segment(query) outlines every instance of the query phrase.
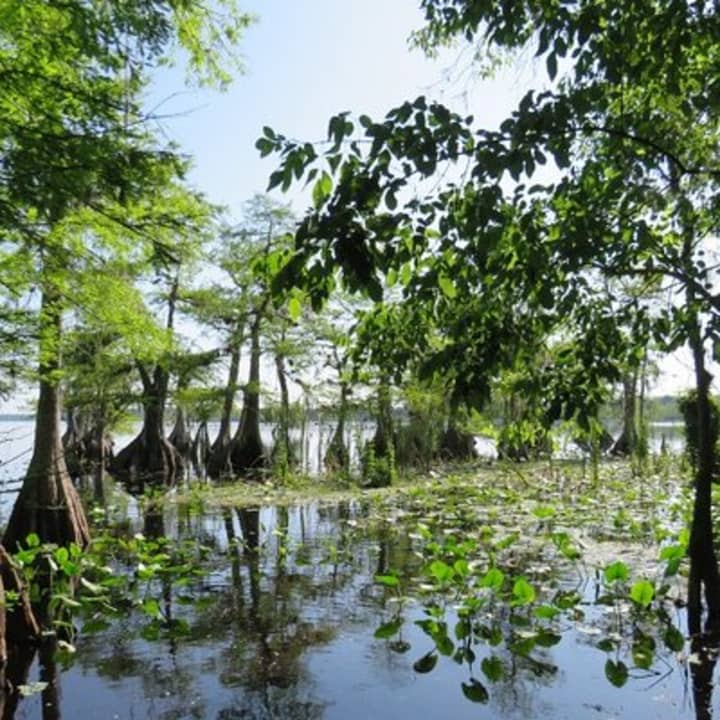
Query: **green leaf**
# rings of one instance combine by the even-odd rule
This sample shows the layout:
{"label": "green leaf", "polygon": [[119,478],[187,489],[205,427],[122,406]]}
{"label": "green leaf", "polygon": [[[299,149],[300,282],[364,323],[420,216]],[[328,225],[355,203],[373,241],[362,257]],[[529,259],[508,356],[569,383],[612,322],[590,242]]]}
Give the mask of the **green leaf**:
{"label": "green leaf", "polygon": [[551,620],[555,618],[560,613],[559,609],[550,605],[545,604],[538,606],[534,609],[534,613],[537,618],[542,619]]}
{"label": "green leaf", "polygon": [[255,143],[255,147],[260,153],[260,157],[265,157],[272,153],[274,147],[274,143],[270,140],[266,138],[259,138]]}
{"label": "green leaf", "polygon": [[454,299],[457,295],[457,290],[453,282],[447,275],[441,274],[438,278],[438,284],[441,290],[445,296],[449,299]]}
{"label": "green leaf", "polygon": [[143,602],[141,607],[144,613],[150,617],[156,619],[162,618],[162,615],[159,604],[156,599],[150,598],[146,598]]}
{"label": "green leaf", "polygon": [[435,638],[437,649],[441,654],[445,656],[451,656],[454,650],[454,644],[447,634],[436,635]]}
{"label": "green leaf", "polygon": [[103,587],[97,584],[93,583],[86,579],[85,577],[80,578],[80,583],[90,592],[97,595],[103,592]]}
{"label": "green leaf", "polygon": [[460,578],[467,578],[470,572],[470,567],[468,562],[465,558],[460,558],[454,562],[452,567],[454,571]]}
{"label": "green leaf", "polygon": [[324,171],[314,185],[312,193],[313,203],[315,208],[319,208],[331,193],[333,185],[331,176],[326,172]]}
{"label": "green leaf", "polygon": [[491,655],[491,656],[484,658],[481,663],[481,669],[485,676],[492,682],[501,681],[505,675],[505,669],[503,663],[497,656]]}
{"label": "green leaf", "polygon": [[471,631],[471,625],[468,619],[464,618],[459,620],[456,624],[454,629],[454,633],[457,640],[463,640],[469,636]]}
{"label": "green leaf", "polygon": [[26,539],[26,544],[28,548],[34,548],[39,547],[40,543],[40,537],[35,533],[30,533]]}
{"label": "green leaf", "polygon": [[82,604],[73,598],[68,595],[59,594],[54,597],[63,605],[70,608],[77,609],[82,607]]}
{"label": "green leaf", "polygon": [[401,628],[403,624],[403,618],[395,618],[395,619],[382,624],[378,627],[374,633],[374,637],[377,639],[387,639],[394,636]]}
{"label": "green leaf", "polygon": [[645,636],[633,643],[632,652],[633,660],[637,668],[648,670],[652,667],[654,656],[655,644],[651,637]]}
{"label": "green leaf", "polygon": [[469,682],[461,684],[463,695],[470,701],[478,703],[487,703],[489,699],[489,695],[487,689],[479,681],[472,677]]}
{"label": "green leaf", "polygon": [[629,576],[629,571],[624,562],[617,561],[607,566],[604,570],[604,577],[606,582],[610,583],[627,580]]}
{"label": "green leaf", "polygon": [[667,546],[663,548],[660,554],[660,560],[670,560],[679,559],[681,560],[685,557],[687,549],[685,546],[677,544],[679,545],[673,545]]}
{"label": "green leaf", "polygon": [[562,640],[561,635],[558,634],[542,628],[538,633],[535,639],[537,646],[548,648],[556,645]]}
{"label": "green leaf", "polygon": [[556,509],[552,506],[539,506],[534,508],[532,512],[539,519],[543,520],[551,518],[556,514]]}
{"label": "green leaf", "polygon": [[437,663],[438,657],[433,650],[422,657],[413,664],[413,669],[418,673],[427,673],[433,670]]}
{"label": "green leaf", "polygon": [[536,597],[536,592],[532,585],[529,584],[526,579],[521,577],[517,579],[513,585],[512,593],[514,598],[513,603],[515,605],[526,605],[532,603]]}
{"label": "green leaf", "polygon": [[429,572],[438,582],[443,584],[449,582],[455,574],[453,568],[440,560],[434,560],[429,567]]}
{"label": "green leaf", "polygon": [[489,588],[497,592],[501,589],[504,581],[504,575],[502,571],[496,568],[490,568],[483,578],[480,581],[480,586],[484,588]]}
{"label": "green leaf", "polygon": [[652,583],[646,580],[635,582],[630,591],[630,598],[636,603],[644,607],[648,607],[651,603],[654,597],[655,593],[654,587]]}
{"label": "green leaf", "polygon": [[680,652],[683,650],[685,643],[685,638],[682,632],[678,628],[673,625],[669,625],[666,630],[663,636],[663,641],[669,649],[675,652]]}
{"label": "green leaf", "polygon": [[554,80],[557,74],[557,58],[555,52],[550,52],[547,57],[546,62],[548,74],[551,80]]}
{"label": "green leaf", "polygon": [[110,623],[106,620],[101,618],[95,618],[86,622],[82,625],[81,632],[83,634],[91,634],[103,631],[110,627]]}
{"label": "green leaf", "polygon": [[302,312],[302,305],[300,301],[297,297],[294,296],[289,299],[288,304],[288,313],[290,317],[293,321],[297,321],[300,317]]}
{"label": "green leaf", "polygon": [[605,675],[612,685],[619,688],[624,686],[628,680],[629,674],[627,666],[621,661],[616,662],[608,659],[605,664]]}
{"label": "green leaf", "polygon": [[397,587],[399,584],[399,579],[394,575],[376,575],[374,579],[378,583],[387,587]]}
{"label": "green leaf", "polygon": [[614,651],[617,646],[617,642],[615,639],[607,637],[609,638],[604,638],[597,643],[596,646],[599,649],[605,652],[610,652]]}

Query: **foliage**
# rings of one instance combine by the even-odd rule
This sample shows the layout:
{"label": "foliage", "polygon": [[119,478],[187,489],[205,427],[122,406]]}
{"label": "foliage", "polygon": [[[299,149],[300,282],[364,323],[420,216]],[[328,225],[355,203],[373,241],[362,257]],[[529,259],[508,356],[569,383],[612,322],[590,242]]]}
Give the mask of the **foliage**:
{"label": "foliage", "polygon": [[184,589],[204,577],[203,562],[209,550],[196,541],[175,543],[164,537],[153,539],[138,534],[130,538],[101,533],[94,538],[91,546],[84,551],[74,545],[62,547],[41,543],[39,537],[33,534],[27,538],[26,547],[14,555],[13,560],[20,570],[34,604],[45,600],[49,625],[44,631],[57,633],[72,640],[77,627],[77,619],[82,620],[80,634],[90,634],[105,630],[109,624],[136,612],[147,620],[141,634],[147,639],[161,637],[178,637],[188,633],[187,623],[171,616],[168,607],[164,608],[157,599],[163,597],[171,605],[171,597],[181,597]]}
{"label": "foliage", "polygon": [[[423,4],[429,24],[423,35],[426,45],[457,38],[482,38],[490,49],[516,50],[532,44],[546,64],[551,90],[528,93],[498,130],[476,129],[474,122],[422,97],[401,104],[380,121],[341,114],[329,120],[328,148],[322,152],[268,130],[257,143],[261,153],[279,152],[283,162],[269,182],[286,188],[298,175],[316,183],[315,209],[308,212],[296,235],[297,252],[278,281],[302,283],[316,303],[334,289],[338,269],[346,285],[381,300],[384,280],[397,283],[407,312],[430,320],[418,324],[426,339],[421,372],[456,375],[458,397],[486,397],[488,378],[501,367],[530,360],[530,385],[542,400],[547,421],[574,417],[585,426],[607,395],[607,381],[619,380],[619,370],[651,336],[665,351],[679,346],[693,334],[695,311],[707,311],[709,334],[717,316],[717,300],[705,287],[710,266],[703,258],[703,238],[713,225],[717,171],[710,163],[717,146],[715,99],[706,92],[716,79],[717,52],[713,37],[719,21],[718,12],[638,0],[619,11],[591,1],[559,13],[552,3],[484,4],[428,0]],[[630,279],[649,289],[679,287],[670,306],[657,306],[651,296],[606,294],[606,282]],[[525,353],[548,335],[563,340],[551,363],[538,367]],[[532,182],[537,167],[553,162],[559,172],[555,182]],[[465,161],[469,164],[460,183],[454,168]],[[690,309],[683,308],[685,290],[693,294]],[[388,351],[388,344],[377,344],[376,356]],[[440,331],[441,343],[428,339]],[[422,194],[405,192],[416,185]]]}

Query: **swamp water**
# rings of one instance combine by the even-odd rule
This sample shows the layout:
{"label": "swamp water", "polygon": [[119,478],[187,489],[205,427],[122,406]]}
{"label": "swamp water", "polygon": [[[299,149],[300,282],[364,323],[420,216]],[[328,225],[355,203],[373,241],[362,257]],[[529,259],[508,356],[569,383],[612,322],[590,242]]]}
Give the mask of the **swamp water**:
{"label": "swamp water", "polygon": [[[98,543],[107,545],[116,576],[136,577],[137,607],[115,607],[113,613],[87,605],[76,616],[75,652],[62,652],[53,668],[32,667],[15,718],[368,718],[695,718],[683,614],[675,605],[683,584],[675,575],[665,576],[682,534],[677,532],[686,501],[667,474],[659,473],[637,488],[620,465],[604,467],[600,484],[568,476],[562,467],[518,473],[499,470],[399,489],[396,494],[365,493],[350,499],[241,507],[243,487],[237,486],[238,506],[211,507],[211,491],[192,491],[189,502],[162,501],[162,510],[128,517],[124,496],[116,493],[106,514],[96,513]],[[124,537],[132,552],[120,553],[104,538]],[[175,540],[154,546],[151,536],[161,531]],[[183,544],[182,557],[172,549]]]}
{"label": "swamp water", "polygon": [[597,483],[571,465],[484,469],[399,488],[394,493],[366,492],[278,503],[279,493],[257,494],[249,507],[243,484],[217,493],[202,487],[158,500],[150,511],[108,483],[106,508],[94,511],[97,566],[84,571],[72,643],[31,666],[16,707],[5,718],[246,718],[271,719],[478,718],[657,719],[711,717],[693,703],[693,675],[699,667],[686,639],[682,576],[688,494],[672,464],[662,462],[641,482],[622,464],[603,464]]}

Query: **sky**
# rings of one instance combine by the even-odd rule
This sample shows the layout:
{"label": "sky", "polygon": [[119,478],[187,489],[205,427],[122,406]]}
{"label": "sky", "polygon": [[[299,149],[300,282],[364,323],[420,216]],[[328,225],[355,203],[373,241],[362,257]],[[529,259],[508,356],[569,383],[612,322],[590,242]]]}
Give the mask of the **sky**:
{"label": "sky", "polygon": [[[163,122],[163,131],[196,159],[191,179],[211,200],[227,206],[235,216],[244,200],[266,189],[268,176],[277,165],[276,158],[260,159],[254,144],[266,125],[287,136],[305,141],[325,140],[329,117],[344,110],[380,118],[395,105],[424,93],[464,111],[471,107],[463,95],[468,83],[448,83],[443,80],[447,68],[456,60],[458,52],[447,52],[437,61],[427,59],[420,50],[409,51],[408,38],[423,22],[415,0],[255,0],[243,6],[259,16],[258,22],[248,30],[241,46],[247,73],[237,78],[226,93],[183,91],[181,71],[165,73],[156,82],[147,103],[150,108],[165,99],[160,111],[178,115]],[[523,83],[503,79],[488,86],[473,108],[489,124],[497,124],[523,92]],[[298,202],[298,191],[290,195]]]}
{"label": "sky", "polygon": [[[182,90],[182,72],[165,73],[155,84],[147,105],[169,98],[161,110],[178,115],[163,123],[163,131],[195,159],[190,181],[214,202],[227,206],[231,218],[239,219],[243,201],[266,189],[269,175],[277,166],[277,158],[260,158],[254,144],[266,125],[285,136],[305,141],[325,140],[329,117],[342,111],[382,118],[390,108],[422,94],[438,99],[460,112],[471,114],[486,127],[497,127],[530,87],[542,88],[545,70],[527,57],[501,71],[494,80],[479,81],[460,71],[469,66],[469,58],[456,50],[445,51],[436,61],[426,58],[420,50],[409,48],[410,33],[422,26],[422,15],[416,0],[253,0],[243,8],[257,15],[259,21],[248,30],[241,44],[246,70],[225,93]],[[661,376],[650,389],[653,394],[676,392],[692,385],[692,372],[688,354],[680,352],[661,361]],[[309,197],[296,186],[286,195],[275,192],[277,199],[290,202],[301,213]]]}
{"label": "sky", "polygon": [[[194,159],[189,181],[212,202],[225,206],[232,221],[240,219],[242,203],[254,194],[265,191],[270,173],[277,167],[277,158],[261,159],[254,145],[266,125],[286,136],[305,141],[324,141],[330,116],[344,111],[380,118],[391,108],[420,94],[438,99],[463,114],[473,114],[477,122],[489,127],[497,126],[530,87],[542,87],[545,73],[528,56],[499,73],[492,81],[480,81],[458,71],[469,66],[469,58],[455,50],[445,52],[436,60],[427,59],[420,50],[410,50],[408,40],[411,33],[423,25],[417,0],[247,0],[242,8],[257,15],[259,21],[247,30],[240,47],[247,72],[237,77],[226,92],[190,89],[185,86],[182,68],[161,71],[147,92],[146,106],[164,116],[157,129]],[[662,362],[662,377],[651,391],[656,395],[687,388],[691,380],[689,359],[681,355]],[[309,196],[295,187],[288,195],[274,194],[277,199],[291,202],[300,214]],[[0,412],[11,412],[27,408],[27,402],[17,399],[0,405]]]}

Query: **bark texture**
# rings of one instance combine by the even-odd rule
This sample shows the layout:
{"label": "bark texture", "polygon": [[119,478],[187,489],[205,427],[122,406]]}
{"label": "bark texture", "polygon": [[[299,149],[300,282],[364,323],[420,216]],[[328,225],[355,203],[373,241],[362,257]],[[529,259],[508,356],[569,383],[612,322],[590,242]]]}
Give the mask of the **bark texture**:
{"label": "bark texture", "polygon": [[65,545],[75,543],[81,547],[86,547],[90,536],[87,520],[79,497],[71,481],[65,458],[60,429],[60,394],[57,375],[60,368],[59,352],[57,346],[62,330],[61,308],[48,293],[43,293],[41,315],[49,325],[52,333],[51,348],[44,347],[41,340],[40,389],[35,424],[34,449],[27,473],[11,514],[3,539],[3,545],[12,552],[25,541],[29,533],[36,533],[43,542]]}
{"label": "bark texture", "polygon": [[338,412],[337,424],[327,448],[324,458],[325,467],[329,470],[334,471],[347,471],[349,468],[349,452],[345,440],[345,430],[347,419],[347,412],[349,389],[347,383],[341,382],[340,389],[340,398]]}
{"label": "bark texture", "polygon": [[285,365],[285,357],[280,353],[275,356],[276,369],[280,391],[280,416],[278,424],[275,430],[275,446],[273,450],[274,459],[281,459],[287,468],[295,466],[297,461],[291,445],[289,430],[290,426],[290,413],[289,392],[287,378],[287,371]]}
{"label": "bark texture", "polygon": [[207,462],[207,474],[214,479],[218,479],[224,476],[231,475],[232,471],[230,460],[230,448],[232,439],[231,430],[232,413],[238,383],[241,354],[241,343],[239,339],[231,351],[230,365],[228,379],[223,398],[223,405],[218,434],[212,445]]}
{"label": "bark texture", "polygon": [[203,420],[199,425],[192,443],[191,454],[191,458],[194,469],[198,476],[204,476],[207,471],[210,457],[210,442],[208,430],[207,421]]}
{"label": "bark texture", "polygon": [[164,413],[168,383],[168,375],[165,369],[158,365],[151,376],[142,364],[138,365],[143,384],[143,425],[139,434],[132,442],[117,454],[111,466],[111,472],[133,493],[142,493],[147,485],[155,487],[173,487],[182,475],[183,467],[182,458],[176,449],[164,436]]}
{"label": "bark texture", "polygon": [[260,433],[260,361],[261,357],[260,342],[260,335],[261,313],[258,312],[252,326],[251,333],[251,351],[248,381],[244,391],[244,405],[241,420],[236,434],[231,443],[229,457],[232,470],[234,474],[256,479],[260,479],[268,464],[267,454]]}
{"label": "bark texture", "polygon": [[610,451],[612,455],[623,457],[631,456],[636,452],[638,445],[637,403],[638,397],[638,372],[636,370],[626,374],[623,380],[623,425],[620,434],[614,443]]}
{"label": "bark texture", "polygon": [[168,440],[178,452],[182,459],[184,467],[188,467],[191,461],[193,440],[187,426],[187,422],[184,409],[179,405],[176,409],[176,414],[174,426],[168,438]]}

